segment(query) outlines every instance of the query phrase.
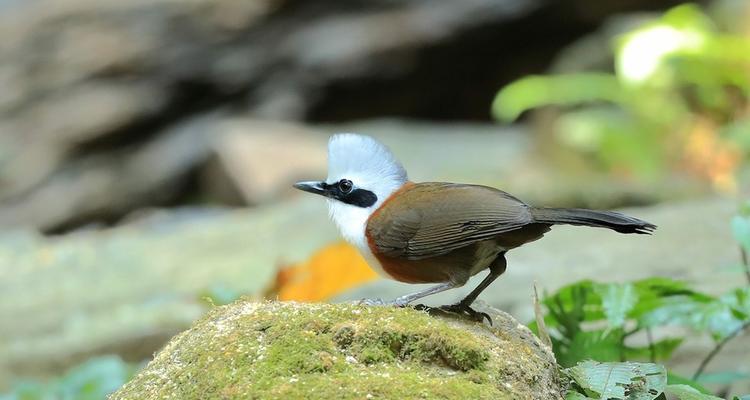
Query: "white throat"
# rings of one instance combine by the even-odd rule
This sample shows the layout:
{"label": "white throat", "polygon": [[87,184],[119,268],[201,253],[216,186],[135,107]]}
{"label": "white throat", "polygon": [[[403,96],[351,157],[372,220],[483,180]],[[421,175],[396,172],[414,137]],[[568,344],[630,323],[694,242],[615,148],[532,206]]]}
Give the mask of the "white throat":
{"label": "white throat", "polygon": [[329,214],[331,218],[336,224],[341,234],[345,240],[354,245],[362,251],[369,249],[365,235],[366,225],[369,217],[375,209],[363,208],[346,204],[333,200],[328,200]]}

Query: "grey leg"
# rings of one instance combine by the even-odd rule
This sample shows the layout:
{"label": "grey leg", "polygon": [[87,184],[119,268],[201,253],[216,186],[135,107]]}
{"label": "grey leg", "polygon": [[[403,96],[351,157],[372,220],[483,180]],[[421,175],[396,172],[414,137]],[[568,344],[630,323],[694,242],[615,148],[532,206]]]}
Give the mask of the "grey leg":
{"label": "grey leg", "polygon": [[454,282],[447,282],[434,286],[433,286],[421,291],[396,298],[393,302],[396,306],[404,306],[416,300],[424,297],[451,289],[455,288],[462,285],[458,284]]}
{"label": "grey leg", "polygon": [[369,305],[393,305],[401,307],[405,306],[411,302],[424,297],[458,287],[463,285],[455,282],[446,282],[425,289],[421,291],[399,297],[391,301],[384,301],[380,299],[364,299],[360,301],[360,304]]}

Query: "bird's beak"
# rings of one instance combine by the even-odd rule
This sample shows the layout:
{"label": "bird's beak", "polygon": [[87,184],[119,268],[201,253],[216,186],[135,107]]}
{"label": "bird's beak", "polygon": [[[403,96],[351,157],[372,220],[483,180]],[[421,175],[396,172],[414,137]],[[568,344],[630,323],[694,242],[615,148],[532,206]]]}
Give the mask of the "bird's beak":
{"label": "bird's beak", "polygon": [[325,182],[315,181],[306,181],[302,182],[298,182],[293,185],[294,188],[304,191],[316,194],[325,196],[326,190],[325,192],[324,186]]}

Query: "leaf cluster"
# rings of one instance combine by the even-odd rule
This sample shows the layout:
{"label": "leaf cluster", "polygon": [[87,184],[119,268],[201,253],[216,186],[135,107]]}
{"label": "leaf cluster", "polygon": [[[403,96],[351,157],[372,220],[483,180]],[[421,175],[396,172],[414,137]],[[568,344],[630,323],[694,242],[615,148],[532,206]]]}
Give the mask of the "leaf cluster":
{"label": "leaf cluster", "polygon": [[[659,361],[668,360],[672,353],[682,343],[682,338],[668,338],[653,342],[646,346],[633,346],[626,343],[626,338],[642,332],[666,326],[681,326],[708,333],[717,341],[726,338],[750,318],[750,288],[739,288],[723,296],[716,297],[693,290],[681,281],[656,277],[629,283],[597,283],[586,280],[569,285],[546,297],[542,302],[548,312],[544,320],[548,328],[561,365],[571,366],[585,359],[594,359],[600,361],[619,361],[645,359]],[[531,329],[537,330],[536,322],[532,322]]]}
{"label": "leaf cluster", "polygon": [[722,400],[717,397],[703,392],[691,386],[683,384],[669,384],[667,370],[663,366],[652,363],[620,362],[603,363],[592,361],[584,361],[564,371],[572,380],[577,389],[569,392],[567,396],[567,400],[612,399],[645,400],[665,399],[667,394],[675,396],[682,400]]}
{"label": "leaf cluster", "polygon": [[676,6],[660,17],[622,34],[612,40],[614,71],[590,70],[524,77],[499,90],[492,106],[493,116],[502,121],[513,121],[526,111],[551,106],[560,111],[553,120],[554,140],[599,167],[614,172],[625,172],[644,180],[657,182],[670,169],[676,172],[690,170],[695,175],[726,187],[739,161],[750,154],[750,123],[745,106],[750,100],[750,41],[744,34],[730,31],[694,4]]}
{"label": "leaf cluster", "polygon": [[[728,341],[750,326],[750,286],[736,288],[721,296],[713,296],[693,289],[683,282],[665,278],[650,278],[628,283],[598,283],[591,281],[581,281],[567,286],[544,298],[541,303],[547,311],[543,319],[558,360],[575,385],[569,399],[654,399],[669,393],[681,399],[716,399],[700,384],[705,383],[730,383],[737,380],[750,378],[748,374],[735,371],[707,374],[703,374],[703,369]],[[683,343],[684,336],[669,336],[654,340],[655,335],[675,325],[696,333],[709,335],[717,345],[701,364],[692,380],[667,372],[665,368],[653,363],[669,360],[674,351]],[[743,255],[743,265],[750,279],[750,269],[746,256],[750,249],[750,208],[747,204],[731,222],[732,230]],[[633,345],[631,338],[645,336],[647,344]],[[540,330],[536,321],[529,325],[536,333]],[[650,363],[635,363],[631,361],[650,361]]]}

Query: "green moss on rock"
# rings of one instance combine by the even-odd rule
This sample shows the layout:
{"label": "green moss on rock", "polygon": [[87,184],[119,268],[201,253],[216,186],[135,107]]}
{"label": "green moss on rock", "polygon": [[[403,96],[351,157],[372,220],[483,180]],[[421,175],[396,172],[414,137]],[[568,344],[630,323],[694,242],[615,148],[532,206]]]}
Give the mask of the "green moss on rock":
{"label": "green moss on rock", "polygon": [[173,338],[145,369],[113,395],[110,399],[296,399],[436,398],[509,399],[560,399],[564,391],[552,353],[529,331],[507,314],[490,309],[495,325],[491,327],[446,316],[433,316],[417,310],[347,304],[310,304],[267,302],[261,303],[241,300],[229,305],[215,308],[188,330]]}

